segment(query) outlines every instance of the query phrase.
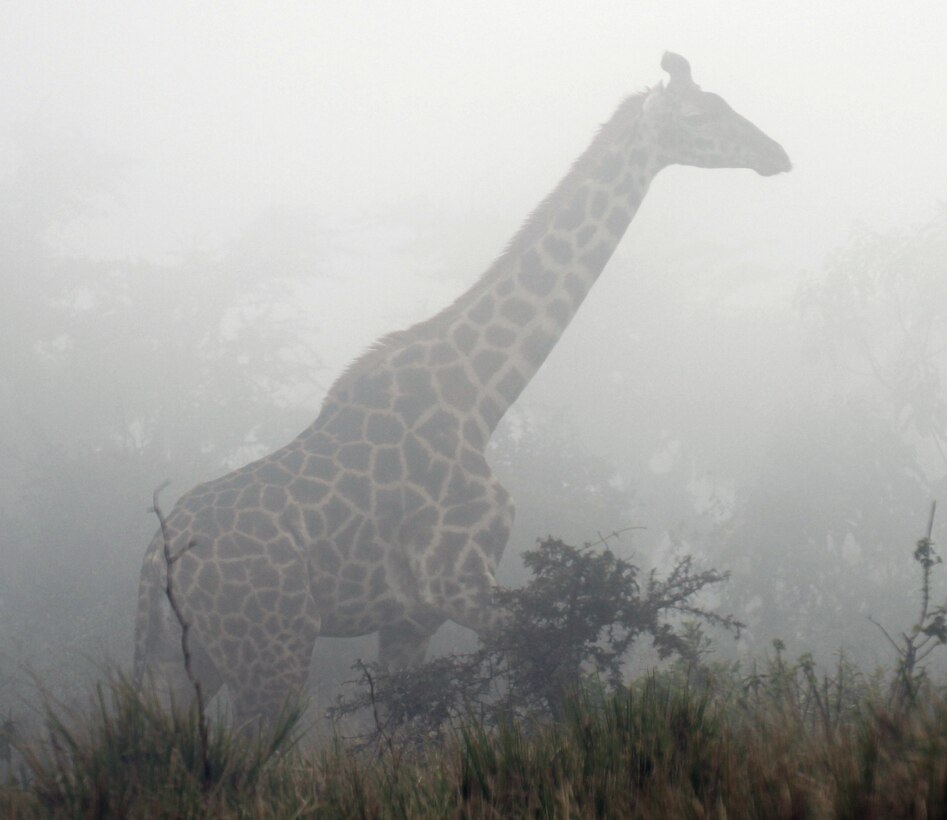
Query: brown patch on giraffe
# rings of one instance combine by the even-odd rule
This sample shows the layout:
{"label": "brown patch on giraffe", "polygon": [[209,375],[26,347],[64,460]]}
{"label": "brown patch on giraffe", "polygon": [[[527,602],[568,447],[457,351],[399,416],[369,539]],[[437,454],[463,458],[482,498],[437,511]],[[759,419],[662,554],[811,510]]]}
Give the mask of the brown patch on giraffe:
{"label": "brown patch on giraffe", "polygon": [[486,443],[487,439],[481,426],[474,418],[469,418],[464,422],[463,429],[463,437],[467,444],[477,448],[482,448]]}
{"label": "brown patch on giraffe", "polygon": [[435,367],[456,361],[459,356],[457,349],[451,344],[445,341],[436,344],[430,349],[427,361],[428,367]]}
{"label": "brown patch on giraffe", "polygon": [[363,582],[368,576],[368,568],[361,564],[349,563],[342,567],[339,577],[343,579],[355,582]]}
{"label": "brown patch on giraffe", "polygon": [[488,429],[493,430],[502,417],[504,410],[498,406],[496,402],[489,396],[483,396],[480,401],[477,408],[480,415]]}
{"label": "brown patch on giraffe", "polygon": [[387,583],[386,574],[383,566],[379,565],[372,570],[369,588],[369,594],[374,598],[381,596],[387,588]]}
{"label": "brown patch on giraffe", "polygon": [[486,554],[498,562],[509,537],[509,528],[500,517],[495,517],[490,523],[487,528],[478,530],[473,537],[473,541],[483,549]]}
{"label": "brown patch on giraffe", "polygon": [[516,337],[516,333],[507,326],[494,323],[487,327],[484,334],[484,338],[487,343],[497,348],[505,349],[515,341]]}
{"label": "brown patch on giraffe", "polygon": [[506,318],[515,324],[520,325],[524,325],[530,321],[535,314],[536,310],[533,305],[525,300],[518,297],[513,297],[504,302],[500,308],[500,313]]}
{"label": "brown patch on giraffe", "polygon": [[197,573],[196,578],[197,587],[206,592],[212,595],[216,594],[220,588],[221,582],[220,574],[216,565],[212,564],[204,564]]}
{"label": "brown patch on giraffe", "polygon": [[468,355],[471,351],[476,343],[478,336],[477,330],[468,324],[461,324],[453,331],[453,341],[461,352]]}
{"label": "brown patch on giraffe", "polygon": [[423,397],[412,395],[404,395],[398,397],[394,403],[393,408],[406,426],[410,428],[428,411],[434,402],[428,400]]}
{"label": "brown patch on giraffe", "polygon": [[412,367],[397,372],[395,376],[395,384],[400,394],[413,396],[430,404],[435,404],[437,400],[432,381],[432,376],[430,370],[419,367]]}
{"label": "brown patch on giraffe", "polygon": [[609,213],[604,225],[614,236],[621,236],[627,228],[630,221],[631,217],[627,210],[621,206],[614,206]]}
{"label": "brown patch on giraffe", "polygon": [[515,291],[515,286],[512,280],[508,278],[501,279],[494,289],[496,294],[500,299],[504,299]]}
{"label": "brown patch on giraffe", "polygon": [[429,575],[438,576],[443,576],[453,571],[459,556],[468,542],[467,533],[446,531],[441,533],[439,541],[425,562],[425,568]]}
{"label": "brown patch on giraffe", "polygon": [[543,239],[542,246],[545,252],[558,264],[564,266],[571,262],[573,257],[573,251],[570,242],[555,235],[548,235]]}
{"label": "brown patch on giraffe", "polygon": [[425,544],[429,543],[440,517],[437,508],[432,505],[427,505],[406,518],[400,530],[401,539],[403,543],[416,548]]}
{"label": "brown patch on giraffe", "polygon": [[609,198],[605,191],[598,189],[592,197],[589,216],[594,220],[599,221],[603,216],[608,206]]}
{"label": "brown patch on giraffe", "polygon": [[372,474],[373,480],[380,484],[386,484],[401,479],[403,475],[403,468],[400,448],[392,447],[378,447],[375,452]]}
{"label": "brown patch on giraffe", "polygon": [[343,557],[348,558],[352,558],[352,550],[358,531],[363,519],[362,516],[356,515],[349,519],[345,523],[335,534],[333,539],[336,545]]}
{"label": "brown patch on giraffe", "polygon": [[494,298],[489,294],[485,294],[467,314],[468,319],[480,325],[486,324],[492,318],[494,309]]}
{"label": "brown patch on giraffe", "polygon": [[302,518],[305,531],[310,541],[313,542],[323,534],[325,530],[325,522],[319,509],[309,507],[304,509]]}
{"label": "brown patch on giraffe", "polygon": [[228,508],[234,505],[239,495],[239,490],[235,489],[223,489],[214,500],[214,506],[218,508]]}
{"label": "brown patch on giraffe", "polygon": [[[231,614],[223,617],[222,622],[223,631],[229,636],[233,638],[238,638],[245,634],[247,627],[247,623],[245,619],[242,615],[235,614]],[[239,646],[247,646],[247,644],[240,644],[235,647],[239,653]]]}
{"label": "brown patch on giraffe", "polygon": [[522,341],[521,350],[528,361],[536,367],[540,366],[548,355],[557,340],[555,337],[541,329],[536,329]]}
{"label": "brown patch on giraffe", "polygon": [[[305,462],[303,476],[308,476],[315,479],[320,479],[326,481],[331,481],[340,471],[334,460],[326,455],[308,455]],[[338,447],[334,445],[332,449],[333,455],[338,451]]]}
{"label": "brown patch on giraffe", "polygon": [[461,457],[460,463],[463,470],[472,476],[489,479],[492,474],[488,464],[481,453],[465,449]]}
{"label": "brown patch on giraffe", "polygon": [[485,495],[485,489],[480,482],[468,478],[466,471],[455,465],[451,471],[451,476],[443,502],[446,507],[451,507],[471,502],[481,498]]}
{"label": "brown patch on giraffe", "polygon": [[326,535],[331,536],[339,531],[342,526],[355,514],[355,510],[337,494],[333,493],[328,500],[323,506],[323,511],[326,528]]}
{"label": "brown patch on giraffe", "polygon": [[484,575],[485,568],[481,554],[475,550],[469,550],[464,560],[461,568],[462,572],[468,576],[479,577]]}
{"label": "brown patch on giraffe", "polygon": [[199,587],[193,587],[188,590],[187,598],[189,607],[193,609],[211,609],[215,606],[216,600],[215,595]]}
{"label": "brown patch on giraffe", "polygon": [[227,531],[234,527],[236,520],[236,511],[232,508],[220,508],[215,509],[214,516],[218,531]]}
{"label": "brown patch on giraffe", "polygon": [[512,404],[519,395],[527,382],[515,366],[511,366],[504,375],[497,383],[497,389],[501,396],[506,400],[507,404]]}
{"label": "brown patch on giraffe", "polygon": [[603,240],[584,253],[579,259],[580,264],[588,270],[593,271],[601,270],[610,258],[615,246],[608,242]]}
{"label": "brown patch on giraffe", "polygon": [[427,443],[434,452],[451,459],[456,457],[460,441],[458,432],[456,419],[449,413],[443,410],[437,410],[421,425],[416,430],[416,434]]}
{"label": "brown patch on giraffe", "polygon": [[414,343],[398,353],[392,358],[392,365],[399,368],[410,365],[418,365],[423,363],[425,354],[425,347],[419,343]]}
{"label": "brown patch on giraffe", "polygon": [[368,441],[374,444],[396,444],[400,442],[405,430],[404,426],[397,416],[379,413],[373,413],[369,416],[366,426],[366,436]]}
{"label": "brown patch on giraffe", "polygon": [[339,443],[348,443],[363,439],[363,428],[366,414],[362,409],[355,407],[347,407],[344,412],[338,413],[323,429]]}
{"label": "brown patch on giraffe", "polygon": [[[530,249],[523,257],[518,275],[518,280],[526,290],[539,297],[544,297],[551,293],[557,283],[557,277],[555,273],[545,268],[539,255],[534,249]],[[568,253],[571,257],[571,247]]]}
{"label": "brown patch on giraffe", "polygon": [[265,488],[262,497],[262,504],[264,509],[273,513],[279,513],[284,509],[289,500],[288,494],[283,487],[270,485]]}
{"label": "brown patch on giraffe", "polygon": [[391,402],[391,389],[392,377],[390,371],[383,370],[361,375],[355,381],[352,387],[352,401],[367,409],[387,409]]}
{"label": "brown patch on giraffe", "polygon": [[486,384],[499,369],[506,360],[506,354],[497,350],[479,350],[473,358],[472,363],[474,371],[481,383]]}
{"label": "brown patch on giraffe", "polygon": [[623,164],[623,159],[621,154],[617,151],[611,151],[600,158],[595,174],[598,179],[607,184],[612,184],[619,174]]}
{"label": "brown patch on giraffe", "polygon": [[308,592],[308,578],[302,573],[293,568],[285,574],[282,583],[282,589],[288,592]]}
{"label": "brown patch on giraffe", "polygon": [[578,248],[582,248],[586,246],[591,239],[595,236],[598,231],[598,226],[593,224],[585,226],[578,231],[575,241]]}
{"label": "brown patch on giraffe", "polygon": [[363,589],[361,584],[343,579],[338,586],[338,597],[340,601],[345,601],[361,597],[363,593]]}
{"label": "brown patch on giraffe", "polygon": [[477,396],[477,390],[468,377],[466,369],[459,365],[438,369],[435,373],[435,378],[442,398],[451,406],[465,412],[473,409]]}
{"label": "brown patch on giraffe", "polygon": [[568,324],[573,314],[573,309],[571,303],[563,299],[553,299],[546,304],[545,309],[546,313],[550,316],[563,328]]}
{"label": "brown patch on giraffe", "polygon": [[[310,434],[305,436],[301,443],[302,449],[307,456],[307,463],[308,458],[322,456],[330,456],[334,454],[337,448],[335,442],[320,429]],[[310,471],[308,466],[305,466],[304,471]]]}
{"label": "brown patch on giraffe", "polygon": [[590,283],[588,283],[581,277],[574,273],[571,273],[566,276],[564,283],[565,288],[574,301],[574,303],[578,303],[586,296]]}
{"label": "brown patch on giraffe", "polygon": [[370,518],[366,517],[359,529],[356,537],[354,541],[354,555],[362,560],[369,559],[375,560],[380,556],[377,550],[379,546],[376,536],[376,531],[373,520]]}
{"label": "brown patch on giraffe", "polygon": [[345,468],[353,470],[364,471],[368,469],[372,447],[365,442],[347,444],[340,448],[337,457],[338,464]]}
{"label": "brown patch on giraffe", "polygon": [[296,447],[288,450],[285,455],[281,459],[286,470],[293,474],[297,474],[302,470],[305,459],[305,455],[300,448]]}
{"label": "brown patch on giraffe", "polygon": [[294,479],[287,487],[289,493],[297,503],[306,505],[319,503],[323,500],[330,490],[330,485],[321,479],[315,479],[302,476]]}
{"label": "brown patch on giraffe", "polygon": [[247,619],[254,623],[262,623],[265,618],[266,613],[260,604],[257,595],[249,595],[245,601],[242,612]]}
{"label": "brown patch on giraffe", "polygon": [[242,510],[238,513],[237,524],[238,529],[244,533],[260,540],[266,540],[276,537],[279,533],[274,522],[270,516],[258,509]]}
{"label": "brown patch on giraffe", "polygon": [[281,465],[279,461],[273,461],[259,465],[255,471],[254,480],[264,484],[284,484],[293,478],[293,475]]}
{"label": "brown patch on giraffe", "polygon": [[491,509],[491,505],[485,501],[473,501],[448,509],[443,518],[443,523],[447,526],[470,527],[478,523],[485,514]]}
{"label": "brown patch on giraffe", "polygon": [[[291,541],[287,538],[281,537],[269,543],[267,550],[267,558],[278,567],[283,568],[291,565],[294,569],[299,556]],[[295,575],[295,570],[289,574]]]}
{"label": "brown patch on giraffe", "polygon": [[438,500],[448,471],[447,462],[439,458],[432,458],[416,436],[408,435],[404,443],[404,455],[406,463],[408,479],[425,491],[429,499],[434,501]]}
{"label": "brown patch on giraffe", "polygon": [[246,508],[259,506],[262,493],[262,485],[253,484],[245,487],[241,490],[237,500],[237,505]]}

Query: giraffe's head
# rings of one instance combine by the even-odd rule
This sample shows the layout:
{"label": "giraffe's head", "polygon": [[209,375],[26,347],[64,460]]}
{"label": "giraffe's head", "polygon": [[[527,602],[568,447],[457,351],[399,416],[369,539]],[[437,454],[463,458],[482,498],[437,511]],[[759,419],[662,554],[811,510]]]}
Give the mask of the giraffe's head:
{"label": "giraffe's head", "polygon": [[793,167],[785,150],[753,124],[733,110],[725,100],[718,95],[704,91],[692,80],[689,62],[679,55],[666,52],[660,65],[671,76],[667,85],[653,89],[646,95],[643,106],[644,117],[656,142],[658,159],[664,164],[680,164],[704,167],[750,168],[766,176],[788,171]]}

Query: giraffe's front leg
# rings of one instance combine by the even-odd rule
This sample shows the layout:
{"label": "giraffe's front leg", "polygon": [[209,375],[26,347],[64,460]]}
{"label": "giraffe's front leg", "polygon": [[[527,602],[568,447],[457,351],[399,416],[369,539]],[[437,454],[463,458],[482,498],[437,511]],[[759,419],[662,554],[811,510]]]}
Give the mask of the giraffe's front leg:
{"label": "giraffe's front leg", "polygon": [[423,627],[413,622],[405,620],[382,627],[379,631],[379,662],[385,667],[392,670],[411,668],[424,662],[431,637],[443,621]]}
{"label": "giraffe's front leg", "polygon": [[492,477],[480,486],[485,490],[465,501],[444,510],[437,525],[430,530],[428,548],[415,551],[412,557],[412,569],[417,580],[419,597],[424,604],[449,619],[476,632],[482,637],[494,632],[507,616],[495,605],[496,570],[508,541],[515,514],[515,509],[509,494],[497,479]]}

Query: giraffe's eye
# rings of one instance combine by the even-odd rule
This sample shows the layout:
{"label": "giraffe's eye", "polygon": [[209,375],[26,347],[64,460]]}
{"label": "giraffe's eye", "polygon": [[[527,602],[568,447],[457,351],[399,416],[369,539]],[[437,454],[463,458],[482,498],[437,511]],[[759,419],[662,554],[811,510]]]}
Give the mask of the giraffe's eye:
{"label": "giraffe's eye", "polygon": [[683,112],[683,118],[690,124],[698,124],[713,119],[715,115],[713,112],[697,109]]}
{"label": "giraffe's eye", "polygon": [[692,101],[684,104],[681,108],[680,113],[681,118],[689,124],[698,124],[712,118],[715,112],[712,106],[705,106]]}

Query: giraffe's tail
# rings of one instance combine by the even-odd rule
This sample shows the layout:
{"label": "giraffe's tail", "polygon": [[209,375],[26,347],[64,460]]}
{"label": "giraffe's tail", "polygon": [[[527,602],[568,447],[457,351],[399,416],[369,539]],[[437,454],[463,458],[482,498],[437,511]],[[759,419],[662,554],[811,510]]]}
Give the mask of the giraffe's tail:
{"label": "giraffe's tail", "polygon": [[153,657],[160,641],[164,626],[166,602],[166,567],[162,547],[163,543],[160,532],[149,546],[144,557],[140,579],[135,625],[133,678],[137,685],[142,686],[149,662]]}

